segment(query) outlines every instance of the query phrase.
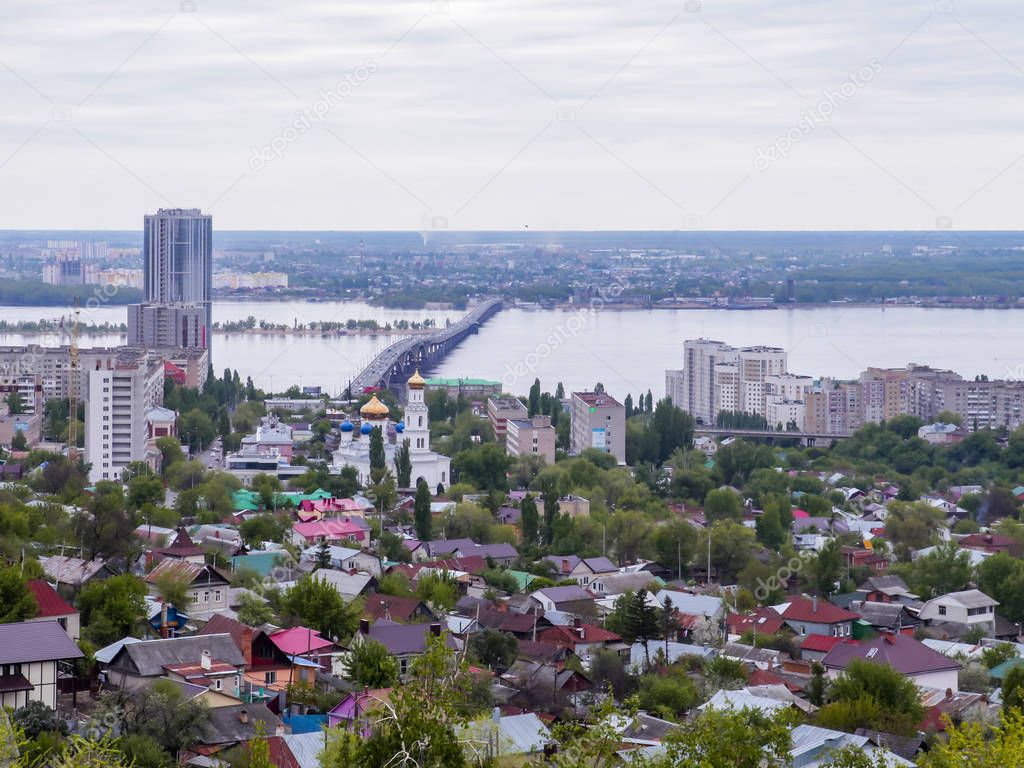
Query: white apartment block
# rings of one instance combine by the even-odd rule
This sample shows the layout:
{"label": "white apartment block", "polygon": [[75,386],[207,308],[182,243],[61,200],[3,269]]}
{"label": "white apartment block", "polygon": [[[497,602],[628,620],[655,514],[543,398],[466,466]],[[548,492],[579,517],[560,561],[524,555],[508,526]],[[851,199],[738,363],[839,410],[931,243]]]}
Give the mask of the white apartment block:
{"label": "white apartment block", "polygon": [[508,455],[514,457],[525,454],[541,455],[549,465],[554,464],[555,460],[556,440],[556,429],[551,424],[551,417],[546,415],[536,415],[529,419],[507,419],[506,424],[506,450]]}
{"label": "white apartment block", "polygon": [[685,391],[684,380],[685,382],[685,370],[681,369],[667,369],[665,372],[665,387],[666,395],[676,407],[681,407],[684,401]]}
{"label": "white apartment block", "polygon": [[592,392],[573,392],[571,401],[570,454],[577,455],[589,448],[594,448],[611,454],[617,458],[619,464],[625,464],[625,407],[608,394]]}
{"label": "white apartment block", "polygon": [[759,346],[743,348],[734,348],[722,342],[706,339],[684,341],[684,363],[681,401],[676,404],[692,414],[697,420],[706,424],[713,424],[721,411],[741,411],[761,415],[765,414],[765,399],[768,393],[767,383],[774,377],[784,376],[787,372],[787,355],[784,349]]}
{"label": "white apartment block", "polygon": [[133,359],[125,358],[106,366],[92,368],[87,371],[89,396],[86,408],[86,424],[85,459],[91,464],[89,481],[118,480],[123,469],[132,461],[147,461],[148,435],[146,412],[150,407],[162,405],[164,369],[162,361],[146,357]]}

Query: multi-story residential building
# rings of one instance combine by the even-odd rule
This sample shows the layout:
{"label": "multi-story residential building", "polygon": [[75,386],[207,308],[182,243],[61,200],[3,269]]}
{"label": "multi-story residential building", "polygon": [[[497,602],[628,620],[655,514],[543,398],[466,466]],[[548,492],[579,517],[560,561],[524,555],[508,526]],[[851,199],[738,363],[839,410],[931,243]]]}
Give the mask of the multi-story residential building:
{"label": "multi-story residential building", "polygon": [[675,404],[688,412],[700,423],[713,424],[717,415],[714,393],[715,389],[714,378],[715,366],[720,363],[735,363],[737,359],[737,350],[720,341],[708,339],[698,339],[684,341],[684,371],[681,401]]}
{"label": "multi-story residential building", "polygon": [[806,404],[805,400],[789,400],[781,396],[770,395],[766,397],[765,414],[766,423],[769,428],[777,429],[802,431],[805,425]]}
{"label": "multi-story residential building", "polygon": [[509,419],[528,419],[528,409],[519,399],[510,397],[490,397],[487,402],[487,415],[494,431],[496,440],[501,441],[506,439],[507,428],[506,424]]}
{"label": "multi-story residential building", "polygon": [[542,456],[548,464],[555,464],[556,430],[552,425],[550,416],[544,415],[537,415],[529,419],[510,419],[506,421],[506,448],[508,455],[515,457],[520,455],[529,454]]}
{"label": "multi-story residential building", "polygon": [[[212,217],[201,213],[200,209],[159,209],[157,213],[145,216],[143,259],[145,303],[149,305],[191,305],[201,308],[203,316],[205,348],[209,349],[212,336]],[[160,338],[178,338],[173,328],[153,332]],[[175,315],[158,313],[153,320],[170,322]]]}
{"label": "multi-story residential building", "polygon": [[44,264],[42,274],[42,281],[47,284],[58,286],[82,285],[84,277],[83,264],[77,248],[73,251],[58,252],[53,261]]}
{"label": "multi-story residential building", "polygon": [[[713,424],[721,411],[740,411],[765,416],[766,397],[769,393],[768,383],[787,373],[787,355],[784,349],[760,346],[741,348],[734,348],[722,342],[706,339],[684,341],[684,365],[679,406],[693,415],[700,423]],[[788,395],[785,399],[800,399]]]}
{"label": "multi-story residential building", "polygon": [[850,434],[862,425],[859,400],[860,388],[858,383],[850,382],[840,382],[824,377],[817,386],[807,393],[804,420],[804,429],[809,432],[840,435]]}
{"label": "multi-story residential building", "polygon": [[86,460],[91,463],[90,478],[91,482],[119,479],[122,470],[132,461],[145,461],[156,458],[148,455],[148,427],[145,413],[151,408],[162,404],[164,371],[162,361],[147,357],[126,356],[104,367],[98,367],[88,371],[88,390],[90,394],[86,408]]}
{"label": "multi-story residential building", "polygon": [[749,413],[763,415],[765,411],[766,382],[769,377],[777,377],[786,373],[787,367],[787,352],[780,348],[758,346],[739,349],[737,363],[739,371],[739,410]]}
{"label": "multi-story residential building", "polygon": [[207,341],[206,312],[203,307],[193,304],[147,304],[131,304],[128,309],[128,344],[149,347],[179,347],[187,349],[204,348],[208,346]]}
{"label": "multi-story residential building", "polygon": [[593,448],[613,454],[621,465],[625,462],[625,407],[608,394],[593,392],[573,392],[571,403],[570,454],[577,455],[587,448]]}
{"label": "multi-story residential building", "polygon": [[144,283],[143,270],[132,268],[114,268],[102,269],[97,264],[87,263],[84,269],[84,280],[86,284],[107,286],[126,287],[142,289]]}
{"label": "multi-story residential building", "polygon": [[685,369],[669,369],[665,371],[666,391],[666,395],[674,405],[681,408],[684,401],[684,395]]}

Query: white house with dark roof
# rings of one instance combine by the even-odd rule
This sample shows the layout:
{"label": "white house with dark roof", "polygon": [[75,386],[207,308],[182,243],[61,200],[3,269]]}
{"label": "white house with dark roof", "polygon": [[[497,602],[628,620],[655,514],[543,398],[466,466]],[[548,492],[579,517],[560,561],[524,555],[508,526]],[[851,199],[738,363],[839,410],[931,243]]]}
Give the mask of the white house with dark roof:
{"label": "white house with dark roof", "polygon": [[0,623],[0,707],[18,708],[34,700],[40,701],[53,709],[57,707],[58,662],[81,658],[85,656],[56,621]]}
{"label": "white house with dark roof", "polygon": [[603,591],[603,586],[600,577],[618,573],[618,568],[607,557],[581,558],[575,555],[549,555],[544,558],[555,572],[555,579],[574,579],[583,587],[590,588],[592,582],[597,582],[593,588],[597,592]]}
{"label": "white house with dark roof", "polygon": [[947,622],[965,625],[971,629],[980,626],[988,635],[995,631],[995,609],[1000,603],[977,589],[963,591],[950,593],[931,599],[924,603],[918,616],[921,620],[931,624]]}

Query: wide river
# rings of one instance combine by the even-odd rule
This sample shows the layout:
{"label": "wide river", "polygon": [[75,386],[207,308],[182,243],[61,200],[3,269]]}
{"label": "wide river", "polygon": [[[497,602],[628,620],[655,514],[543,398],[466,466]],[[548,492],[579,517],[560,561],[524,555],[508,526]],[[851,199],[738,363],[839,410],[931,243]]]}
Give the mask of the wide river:
{"label": "wide river", "polygon": [[[788,350],[790,371],[809,375],[851,378],[868,366],[902,366],[912,362],[953,369],[967,377],[984,374],[992,378],[1024,378],[1024,310],[992,310],[850,307],[832,307],[767,311],[675,310],[575,312],[571,310],[505,309],[484,324],[479,334],[468,339],[433,371],[433,375],[479,377],[503,381],[506,390],[525,395],[535,376],[552,391],[560,380],[567,390],[591,388],[598,380],[615,396],[652,390],[656,398],[664,394],[664,369],[682,367],[682,344],[685,339],[706,336],[737,346],[770,345]],[[213,340],[213,364],[218,373],[226,367],[238,370],[243,380],[250,375],[259,387],[280,391],[292,385],[319,385],[334,394],[389,340],[387,336],[324,337],[301,335],[216,333]],[[454,311],[386,309],[353,302],[229,302],[214,303],[215,321],[243,320],[250,315],[273,322],[290,324],[320,320],[375,319],[379,321],[434,319],[439,325],[460,315]],[[66,307],[0,307],[0,317],[9,321],[57,318],[68,313]],[[103,307],[81,313],[83,323],[125,322],[125,308]],[[59,338],[0,333],[0,344],[59,343]],[[123,337],[83,335],[82,347],[120,344]]]}

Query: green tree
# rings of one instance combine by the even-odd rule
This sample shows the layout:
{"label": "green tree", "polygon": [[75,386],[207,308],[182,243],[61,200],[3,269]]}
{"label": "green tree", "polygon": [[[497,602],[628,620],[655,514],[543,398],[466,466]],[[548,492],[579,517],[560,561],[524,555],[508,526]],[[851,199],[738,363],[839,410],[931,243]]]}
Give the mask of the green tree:
{"label": "green tree", "polygon": [[78,596],[78,605],[83,635],[96,645],[102,647],[133,633],[145,616],[146,606],[144,598],[147,593],[145,582],[135,576],[124,574],[97,581],[93,581],[84,586]]}
{"label": "green tree", "polygon": [[818,711],[817,721],[820,726],[853,732],[858,726],[901,735],[910,735],[916,731],[923,715],[923,709],[915,682],[910,678],[905,677],[889,666],[857,659],[851,662],[845,672],[833,681],[829,688],[830,703]]}
{"label": "green tree", "polygon": [[537,545],[539,534],[539,517],[536,502],[532,494],[527,493],[520,505],[520,514],[521,539],[524,547],[533,547]]}
{"label": "green tree", "polygon": [[396,471],[396,481],[399,488],[407,489],[411,487],[411,478],[412,466],[410,445],[410,441],[407,437],[396,447],[394,455],[394,460]]}
{"label": "green tree", "polygon": [[535,378],[535,379],[529,390],[528,405],[528,415],[531,417],[538,414],[540,411],[540,405],[541,387],[539,378]]}
{"label": "green tree", "polygon": [[258,627],[273,622],[274,616],[272,608],[262,599],[257,595],[244,593],[240,596],[237,611],[238,621],[252,627]]}
{"label": "green tree", "polygon": [[416,535],[420,541],[428,541],[432,539],[432,530],[433,520],[431,510],[431,496],[429,486],[425,480],[420,478],[417,484],[414,502],[414,520]]}
{"label": "green tree", "polygon": [[1001,689],[1002,702],[1004,710],[1013,710],[1020,713],[1024,710],[1024,666],[1014,666],[1007,673],[1004,679]]}
{"label": "green tree", "polygon": [[318,569],[328,569],[331,564],[331,559],[330,546],[326,538],[323,538],[318,544],[315,555],[315,561]]}
{"label": "green tree", "polygon": [[138,510],[147,505],[162,505],[165,498],[165,490],[161,479],[151,473],[133,476],[128,482],[128,494],[127,499],[128,507],[133,510]]}
{"label": "green tree", "polygon": [[384,446],[383,433],[380,427],[374,427],[370,433],[369,438],[369,457],[371,478],[375,483],[379,481],[386,471],[386,458]]}
{"label": "green tree", "polygon": [[28,447],[28,442],[24,431],[20,430],[15,430],[11,442],[11,451],[25,451]]}
{"label": "green tree", "polygon": [[346,604],[340,593],[329,584],[314,575],[310,575],[303,578],[283,594],[281,602],[283,612],[290,618],[319,631],[323,636],[335,640],[350,637],[357,629],[361,607],[358,601]]}
{"label": "green tree", "polygon": [[543,497],[544,527],[544,542],[549,545],[552,543],[554,536],[554,527],[556,519],[559,513],[559,507],[558,503],[559,497],[555,477],[549,476],[542,483],[541,490]]}
{"label": "green tree", "polygon": [[1016,709],[1003,712],[1000,723],[993,727],[977,722],[966,722],[960,725],[950,724],[946,730],[947,739],[938,741],[918,762],[920,768],[1004,768],[1024,766],[1024,716]]}
{"label": "green tree", "polygon": [[16,566],[0,567],[0,623],[10,623],[23,621],[34,617],[38,612],[38,606],[34,597],[27,587],[25,580]]}
{"label": "green tree", "polygon": [[705,516],[709,522],[715,522],[721,520],[731,520],[738,521],[742,520],[743,510],[743,499],[734,491],[727,488],[711,490],[705,498],[704,503]]}
{"label": "green tree", "polygon": [[21,395],[17,390],[12,390],[6,397],[6,402],[10,415],[18,415],[23,413],[24,411]]}
{"label": "green tree", "polygon": [[328,736],[328,742],[320,760],[321,768],[378,768],[385,765],[405,765],[420,768],[465,768],[467,761],[464,746],[459,740],[458,729],[465,724],[472,713],[469,703],[473,701],[473,679],[464,663],[459,663],[441,638],[431,638],[425,653],[415,659],[404,685],[393,688],[388,705],[374,721],[370,733],[360,740],[353,740],[341,729]]}
{"label": "green tree", "polygon": [[246,517],[239,526],[239,532],[244,542],[250,547],[258,547],[263,541],[280,541],[284,533],[282,523],[272,514],[264,513]]}
{"label": "green tree", "polygon": [[769,716],[751,709],[736,711],[711,709],[700,714],[667,735],[663,741],[664,753],[651,760],[651,768],[764,768],[790,765],[789,751],[791,744],[789,723],[785,715]]}
{"label": "green tree", "polygon": [[360,642],[354,643],[349,655],[348,664],[349,678],[357,685],[364,688],[383,688],[390,687],[398,681],[398,662],[380,642],[364,637]]}
{"label": "green tree", "polygon": [[461,482],[467,482],[481,490],[508,490],[507,473],[512,460],[502,447],[494,443],[485,443],[456,453],[452,461],[452,469]]}
{"label": "green tree", "polygon": [[909,563],[896,565],[891,569],[892,573],[903,576],[911,590],[925,600],[949,593],[966,589],[973,575],[968,551],[960,548],[952,541],[938,545],[935,550]]}
{"label": "green tree", "polygon": [[1014,622],[1024,621],[1024,561],[1015,558],[1004,552],[987,558],[977,567],[978,589],[1000,602],[999,613]]}
{"label": "green tree", "polygon": [[14,710],[12,717],[12,721],[15,727],[19,728],[28,737],[34,739],[42,732],[54,732],[63,734],[67,732],[66,721],[59,717],[56,711],[41,701],[34,700]]}
{"label": "green tree", "polygon": [[446,572],[433,572],[420,578],[417,583],[416,595],[423,600],[435,611],[447,611],[453,608],[458,598],[458,589],[454,576]]}
{"label": "green tree", "polygon": [[474,657],[482,664],[493,670],[497,674],[501,674],[510,666],[516,657],[518,647],[515,637],[508,633],[493,629],[487,628],[480,632],[475,633],[470,640],[470,650]]}

